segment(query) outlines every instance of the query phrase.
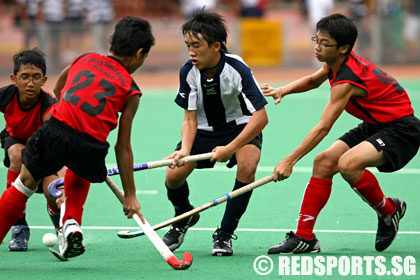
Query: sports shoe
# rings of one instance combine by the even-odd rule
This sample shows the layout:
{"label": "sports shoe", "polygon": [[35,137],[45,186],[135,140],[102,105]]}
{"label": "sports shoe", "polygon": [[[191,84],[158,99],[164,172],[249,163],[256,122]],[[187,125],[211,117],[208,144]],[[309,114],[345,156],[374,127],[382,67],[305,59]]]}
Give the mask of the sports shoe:
{"label": "sports shoe", "polygon": [[286,234],[286,240],[279,244],[272,247],[268,250],[268,254],[289,254],[310,253],[317,253],[321,251],[318,239],[316,238],[309,240],[296,236],[293,231]]}
{"label": "sports shoe", "polygon": [[175,251],[178,247],[179,248],[182,243],[184,239],[184,237],[188,229],[189,228],[197,223],[200,217],[198,213],[188,218],[186,222],[182,221],[178,223],[173,224],[169,230],[165,235],[163,239],[164,242],[168,247],[171,251]]}
{"label": "sports shoe", "polygon": [[78,223],[73,219],[67,219],[64,224],[63,227],[58,229],[59,245],[59,250],[60,254],[66,258],[70,258],[78,256],[85,252],[85,248],[83,242],[82,243],[83,238],[83,234],[81,229]]}
{"label": "sports shoe", "polygon": [[228,233],[223,230],[219,228],[212,234],[213,240],[213,244],[212,255],[215,256],[232,256],[233,254],[232,243],[232,239],[236,240],[237,236],[233,234]]}
{"label": "sports shoe", "polygon": [[12,232],[12,236],[11,240],[9,244],[9,251],[27,251],[28,249],[28,243],[30,236],[30,230],[28,226],[26,225],[14,225],[16,226],[12,226],[11,230]]}
{"label": "sports shoe", "polygon": [[399,222],[403,217],[405,213],[406,209],[406,202],[402,201],[397,198],[388,198],[395,202],[396,208],[395,212],[391,215],[387,216],[382,216],[378,217],[378,227],[376,236],[375,247],[376,251],[382,251],[386,249],[391,245],[395,238],[398,232],[399,226]]}

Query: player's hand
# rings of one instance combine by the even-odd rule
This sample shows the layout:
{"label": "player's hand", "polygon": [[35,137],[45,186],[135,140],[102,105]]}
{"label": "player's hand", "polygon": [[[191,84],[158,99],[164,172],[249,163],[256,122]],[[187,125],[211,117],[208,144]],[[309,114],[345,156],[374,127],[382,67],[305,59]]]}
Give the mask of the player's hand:
{"label": "player's hand", "polygon": [[172,169],[177,168],[175,167],[180,167],[186,164],[187,163],[183,160],[180,160],[183,158],[189,155],[188,152],[185,151],[181,149],[182,150],[176,151],[174,153],[164,159],[173,159],[173,163],[169,166],[168,167]]}
{"label": "player's hand", "polygon": [[218,146],[214,148],[212,152],[216,153],[211,157],[210,161],[215,162],[213,161],[221,162],[225,162],[227,161],[233,156],[234,152],[235,151],[231,150],[228,146]]}
{"label": "player's hand", "polygon": [[140,210],[140,205],[136,197],[137,196],[132,195],[134,196],[129,195],[131,196],[125,196],[124,198],[123,209],[124,213],[127,217],[128,218],[132,218],[134,214],[137,214],[139,216],[143,223],[145,223],[144,218]]}
{"label": "player's hand", "polygon": [[273,177],[274,182],[280,181],[289,178],[293,170],[293,164],[291,164],[285,160],[284,160],[277,164],[277,165],[274,170]]}
{"label": "player's hand", "polygon": [[276,89],[272,87],[265,83],[263,84],[261,84],[260,87],[262,91],[264,96],[271,96],[275,100],[275,104],[276,104],[280,103],[283,96],[283,93],[282,88],[278,88]]}
{"label": "player's hand", "polygon": [[64,203],[66,198],[64,194],[63,195],[56,199],[56,201],[55,201],[58,208],[61,209],[61,205]]}

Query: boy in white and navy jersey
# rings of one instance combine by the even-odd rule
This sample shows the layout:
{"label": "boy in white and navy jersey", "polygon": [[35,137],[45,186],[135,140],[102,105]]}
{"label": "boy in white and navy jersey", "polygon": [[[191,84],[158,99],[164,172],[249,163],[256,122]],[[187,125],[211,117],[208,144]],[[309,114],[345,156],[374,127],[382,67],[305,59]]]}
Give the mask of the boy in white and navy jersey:
{"label": "boy in white and navy jersey", "polygon": [[[259,161],[262,141],[262,130],[269,121],[264,107],[267,103],[258,85],[249,68],[239,56],[227,53],[226,45],[227,31],[224,21],[218,14],[206,12],[202,10],[195,13],[192,19],[185,23],[182,28],[190,58],[180,70],[180,85],[175,102],[184,109],[185,114],[182,129],[182,139],[175,151],[169,158],[174,158],[174,164],[167,170],[165,183],[167,188],[168,196],[174,207],[176,216],[193,209],[188,198],[189,190],[186,178],[196,168],[212,168],[216,161],[221,162],[229,161],[228,167],[238,166],[234,190],[238,189],[254,181],[256,168]],[[221,225],[213,235],[213,246],[212,255],[219,256],[229,256],[233,254],[231,239],[240,219],[247,207],[251,194],[249,192],[228,202]],[[176,249],[182,244],[187,229],[198,222],[199,214],[195,214],[190,218],[174,224],[164,237],[164,241],[172,251]],[[186,163],[178,160],[188,155],[204,153],[212,151],[216,153],[210,160]]]}

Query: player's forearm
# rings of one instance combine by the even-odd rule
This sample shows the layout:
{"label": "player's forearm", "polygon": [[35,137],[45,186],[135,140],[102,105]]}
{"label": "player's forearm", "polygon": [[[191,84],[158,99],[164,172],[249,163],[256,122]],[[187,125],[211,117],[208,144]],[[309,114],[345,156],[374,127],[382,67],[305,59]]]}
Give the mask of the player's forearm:
{"label": "player's forearm", "polygon": [[285,86],[284,87],[284,92],[283,97],[289,94],[296,93],[305,92],[315,88],[319,86],[313,81],[311,76],[306,76],[304,77],[299,79]]}
{"label": "player's forearm", "polygon": [[303,157],[315,148],[329,132],[330,128],[317,125],[319,126],[314,127],[307,135],[301,143],[292,153],[287,156],[284,160],[289,162],[293,165],[294,165]]}
{"label": "player's forearm", "polygon": [[187,120],[183,122],[182,129],[182,145],[181,149],[188,152],[188,154],[190,153],[197,131],[197,121],[191,120]]}
{"label": "player's forearm", "polygon": [[120,176],[124,191],[125,196],[135,196],[136,192],[133,173],[133,155],[130,143],[127,145],[121,145],[117,142],[115,149],[116,156],[118,168],[120,172]]}
{"label": "player's forearm", "polygon": [[263,108],[254,113],[251,119],[239,135],[231,142],[227,145],[235,152],[240,148],[248,143],[258,135],[268,123],[267,111]]}

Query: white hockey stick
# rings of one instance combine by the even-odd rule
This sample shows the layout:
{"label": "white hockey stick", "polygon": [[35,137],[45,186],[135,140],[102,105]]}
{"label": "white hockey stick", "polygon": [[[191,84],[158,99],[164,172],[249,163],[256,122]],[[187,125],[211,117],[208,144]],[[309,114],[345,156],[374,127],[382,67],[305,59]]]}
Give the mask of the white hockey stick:
{"label": "white hockey stick", "polygon": [[[184,253],[182,261],[179,261],[153,229],[147,221],[143,224],[140,218],[137,214],[134,214],[133,218],[158,251],[163,257],[171,267],[177,270],[183,270],[187,269],[191,266],[192,262],[192,255],[187,252]],[[122,190],[115,184],[109,176],[107,176],[105,181],[122,204],[124,200],[124,195]]]}

